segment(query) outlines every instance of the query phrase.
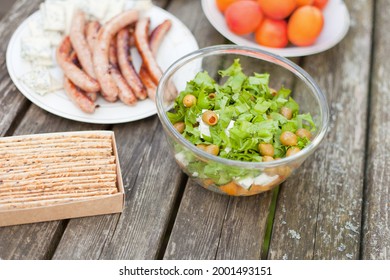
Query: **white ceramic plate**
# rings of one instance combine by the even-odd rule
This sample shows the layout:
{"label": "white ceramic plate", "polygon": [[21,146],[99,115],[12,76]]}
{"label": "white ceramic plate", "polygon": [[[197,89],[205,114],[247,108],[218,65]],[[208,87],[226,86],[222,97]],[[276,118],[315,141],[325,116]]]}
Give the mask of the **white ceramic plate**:
{"label": "white ceramic plate", "polygon": [[239,36],[231,32],[227,26],[223,14],[218,9],[215,3],[215,0],[202,0],[202,7],[205,14],[208,19],[218,32],[235,44],[247,46],[265,50],[285,57],[293,57],[304,56],[322,52],[331,48],[341,41],[347,33],[350,23],[350,17],[346,6],[342,0],[330,0],[324,10],[324,28],[315,44],[307,47],[301,47],[289,46],[285,48],[272,48],[261,46],[255,42],[253,35]]}
{"label": "white ceramic plate", "polygon": [[[135,106],[128,106],[119,101],[112,103],[106,102],[103,98],[99,98],[96,103],[99,105],[94,114],[88,114],[83,112],[71,102],[64,91],[62,90],[41,96],[25,85],[19,78],[31,70],[31,65],[21,58],[21,39],[29,33],[28,23],[42,15],[37,11],[23,22],[18,28],[13,35],[8,46],[6,57],[8,71],[12,80],[21,93],[32,102],[43,109],[56,115],[69,119],[88,123],[109,124],[129,122],[145,118],[155,114],[157,110],[154,102],[148,99],[143,101],[139,101]],[[172,25],[171,29],[167,34],[161,45],[157,57],[157,61],[164,72],[174,61],[188,53],[198,49],[198,45],[193,35],[183,23],[171,14],[160,8],[154,6],[142,15],[151,17],[151,28],[153,28],[166,19],[172,20]],[[55,67],[50,70],[52,75],[59,81],[63,81],[63,73],[59,67]],[[139,54],[134,49],[132,54],[135,67],[138,68],[141,62]]]}

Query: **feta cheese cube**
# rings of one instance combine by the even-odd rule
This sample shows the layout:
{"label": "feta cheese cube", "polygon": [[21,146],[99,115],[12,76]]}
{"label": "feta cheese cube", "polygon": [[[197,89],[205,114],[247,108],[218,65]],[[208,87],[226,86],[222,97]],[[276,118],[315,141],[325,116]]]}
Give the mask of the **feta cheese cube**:
{"label": "feta cheese cube", "polygon": [[43,37],[25,37],[27,38],[22,38],[21,43],[21,52],[22,58],[23,58],[29,61],[33,61],[39,59],[47,59],[45,60],[51,59],[51,44],[50,39]]}
{"label": "feta cheese cube", "polygon": [[57,31],[64,32],[66,28],[66,21],[65,8],[63,4],[63,1],[47,1],[42,5],[41,3],[41,10],[43,17],[43,25],[45,30]]}
{"label": "feta cheese cube", "polygon": [[61,83],[53,78],[48,68],[44,67],[35,67],[32,71],[25,73],[20,79],[24,84],[37,93],[41,95],[61,89],[62,87]]}

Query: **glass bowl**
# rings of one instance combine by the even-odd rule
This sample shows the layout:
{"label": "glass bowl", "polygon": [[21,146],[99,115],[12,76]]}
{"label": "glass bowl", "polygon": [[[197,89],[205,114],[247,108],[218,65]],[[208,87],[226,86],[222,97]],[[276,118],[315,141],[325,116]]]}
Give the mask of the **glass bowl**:
{"label": "glass bowl", "polygon": [[[284,181],[316,150],[326,134],[329,118],[329,110],[326,98],[317,84],[307,72],[289,60],[262,50],[234,45],[220,45],[205,48],[191,53],[181,58],[171,65],[163,75],[158,86],[156,98],[157,111],[175,160],[187,175],[205,188],[218,193],[236,196],[246,196],[253,195],[270,190]],[[270,73],[270,87],[278,89],[283,86],[292,89],[292,96],[300,106],[300,113],[310,113],[316,125],[316,129],[310,143],[298,153],[289,157],[267,162],[247,162],[228,159],[212,155],[198,148],[182,136],[174,127],[168,118],[167,114],[173,107],[175,97],[185,88],[187,82],[193,79],[199,71],[207,71],[212,78],[219,79],[218,70],[224,69],[233,63],[235,58],[239,58],[244,72],[249,76],[254,73]]]}

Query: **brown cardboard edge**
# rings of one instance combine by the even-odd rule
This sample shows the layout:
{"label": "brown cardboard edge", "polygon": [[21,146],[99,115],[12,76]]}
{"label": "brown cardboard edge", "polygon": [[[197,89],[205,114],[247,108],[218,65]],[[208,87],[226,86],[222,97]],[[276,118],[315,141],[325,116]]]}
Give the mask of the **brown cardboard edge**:
{"label": "brown cardboard edge", "polygon": [[118,213],[123,212],[125,199],[123,183],[115,136],[114,131],[96,130],[91,131],[63,132],[28,135],[6,137],[19,139],[25,137],[37,137],[51,135],[79,135],[95,133],[98,134],[110,134],[112,140],[113,152],[115,157],[117,168],[117,181],[118,193],[109,196],[72,202],[61,204],[24,209],[12,209],[0,210],[0,227],[6,226],[58,220],[107,214]]}

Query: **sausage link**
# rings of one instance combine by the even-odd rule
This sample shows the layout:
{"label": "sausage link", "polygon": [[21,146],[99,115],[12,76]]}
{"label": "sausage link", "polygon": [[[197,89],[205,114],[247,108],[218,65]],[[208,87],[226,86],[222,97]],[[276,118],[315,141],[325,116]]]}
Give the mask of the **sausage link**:
{"label": "sausage link", "polygon": [[134,93],[137,97],[142,100],[146,98],[147,94],[146,89],[142,82],[133,65],[130,50],[130,34],[128,28],[123,28],[125,29],[120,30],[117,36],[116,44],[117,48],[118,61],[120,70],[123,76]]}
{"label": "sausage link", "polygon": [[172,25],[171,20],[167,19],[156,27],[152,32],[149,38],[149,40],[150,48],[154,56],[156,56],[159,48],[163,40],[170,29]]}
{"label": "sausage link", "polygon": [[64,77],[64,87],[65,91],[72,102],[82,110],[83,112],[91,114],[94,113],[96,107],[93,101],[92,101],[85,95],[83,91],[75,86],[76,85],[71,82],[71,80],[66,77]]}
{"label": "sausage link", "polygon": [[[165,21],[156,27],[152,32],[149,38],[149,42],[150,48],[154,56],[156,57],[159,47],[165,36],[170,29],[172,24],[170,20],[165,20]],[[153,81],[150,76],[144,62],[143,63],[140,70],[140,76],[143,83],[147,89],[148,96],[153,100],[155,100],[156,90],[157,90],[157,86]]]}
{"label": "sausage link", "polygon": [[[76,66],[81,67],[76,53],[77,52],[73,51],[72,52],[69,57],[70,59]],[[98,94],[97,92],[85,92],[85,94],[91,101],[95,102],[97,100]]]}
{"label": "sausage link", "polygon": [[137,22],[134,36],[135,40],[136,46],[145,64],[145,66],[148,71],[153,82],[157,84],[162,76],[162,72],[156,61],[152,52],[149,45],[149,38],[148,34],[149,30],[150,20],[149,18],[142,18]]}
{"label": "sausage link", "polygon": [[69,56],[72,50],[72,47],[69,36],[66,36],[60,44],[56,52],[56,58],[59,65],[62,69],[65,75],[77,86],[83,90],[89,92],[96,92],[100,90],[100,86],[98,82],[91,77],[74,64],[70,59]]}
{"label": "sausage link", "polygon": [[103,26],[99,31],[97,40],[96,44],[94,48],[93,57],[93,61],[97,78],[101,86],[102,90],[102,94],[105,99],[109,101],[115,101],[119,94],[119,89],[111,74],[110,74],[109,51],[111,41],[116,33],[123,28],[133,23],[138,20],[138,12],[135,10],[130,10],[122,13],[112,19]]}
{"label": "sausage link", "polygon": [[94,46],[96,45],[96,44],[98,33],[101,27],[100,23],[97,21],[90,21],[86,26],[86,39],[91,53],[93,53]]}
{"label": "sausage link", "polygon": [[71,25],[70,32],[70,40],[74,49],[78,56],[81,65],[84,71],[90,76],[95,79],[96,77],[93,65],[92,59],[92,55],[86,39],[85,32],[86,23],[85,22],[85,14],[81,10],[77,10],[74,14]]}
{"label": "sausage link", "polygon": [[156,92],[157,88],[156,84],[154,83],[149,74],[147,69],[146,68],[142,66],[140,70],[140,77],[147,90],[148,97],[154,101],[155,101]]}
{"label": "sausage link", "polygon": [[110,46],[109,55],[109,61],[111,65],[111,75],[117,86],[119,90],[118,95],[120,100],[124,103],[128,105],[134,105],[137,101],[137,99],[134,93],[127,83],[126,81],[120,72],[119,69],[117,57],[117,52],[115,46],[114,39]]}

